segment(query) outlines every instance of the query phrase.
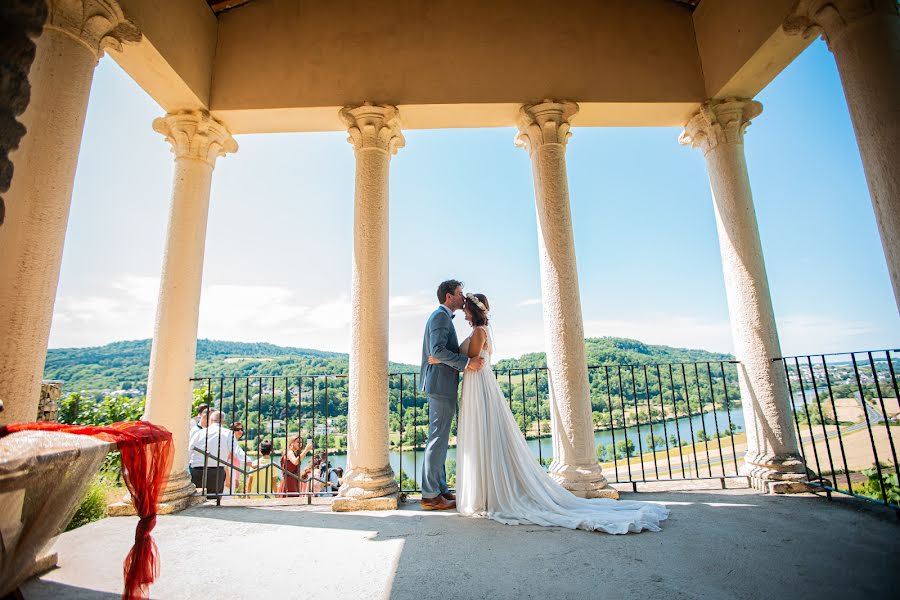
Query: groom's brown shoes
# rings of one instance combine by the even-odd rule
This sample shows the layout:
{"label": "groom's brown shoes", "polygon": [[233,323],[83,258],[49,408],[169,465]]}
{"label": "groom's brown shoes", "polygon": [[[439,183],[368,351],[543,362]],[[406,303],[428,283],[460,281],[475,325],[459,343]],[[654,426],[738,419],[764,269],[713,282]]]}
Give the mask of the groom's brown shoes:
{"label": "groom's brown shoes", "polygon": [[433,498],[422,498],[421,503],[421,508],[424,510],[447,510],[456,508],[456,503],[441,496],[438,496]]}
{"label": "groom's brown shoes", "polygon": [[456,496],[452,493],[448,491],[441,494],[440,495],[440,496],[447,500],[455,502],[456,500]]}

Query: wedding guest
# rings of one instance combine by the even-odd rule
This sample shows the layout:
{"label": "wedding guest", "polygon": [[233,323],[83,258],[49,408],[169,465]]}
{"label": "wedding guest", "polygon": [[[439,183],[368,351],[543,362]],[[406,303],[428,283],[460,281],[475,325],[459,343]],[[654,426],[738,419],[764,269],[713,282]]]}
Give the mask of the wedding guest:
{"label": "wedding guest", "polygon": [[[237,491],[237,484],[240,477],[240,472],[230,467],[226,469],[226,481],[225,485],[229,490],[232,495]],[[231,429],[234,435],[235,441],[240,441],[244,432],[243,425],[239,420],[232,424]],[[242,460],[236,453],[232,452],[230,458],[230,464],[234,467],[242,467]],[[253,466],[252,461],[249,465]],[[246,459],[245,454],[244,459]]]}
{"label": "wedding guest", "polygon": [[311,440],[307,440],[307,444],[301,451],[300,446],[300,436],[298,435],[291,440],[285,453],[281,458],[281,466],[284,472],[279,489],[279,491],[282,495],[295,494],[301,491],[300,486],[300,465],[303,459],[313,448]]}
{"label": "wedding guest", "polygon": [[323,491],[323,484],[319,477],[319,471],[322,460],[321,455],[317,454],[311,458],[311,463],[304,468],[301,473],[300,484],[300,491],[317,493]]}
{"label": "wedding guest", "polygon": [[266,498],[277,489],[277,484],[276,467],[272,462],[271,455],[273,448],[272,440],[264,439],[258,446],[260,457],[258,464],[258,471],[250,474],[247,485],[247,488],[250,493],[265,494]]}
{"label": "wedding guest", "polygon": [[[195,429],[206,427],[206,422],[205,417],[209,407],[207,404],[201,404],[197,407],[195,416],[190,419],[190,433],[193,433]],[[201,425],[201,420],[204,422]]]}
{"label": "wedding guest", "polygon": [[332,468],[330,464],[327,460],[327,455],[323,452],[319,456],[320,461],[319,472],[319,479],[324,483],[322,484],[324,491],[329,492],[333,495],[336,495],[341,483],[340,479],[343,474],[343,470],[339,467]]}
{"label": "wedding guest", "polygon": [[221,425],[222,413],[217,410],[212,410],[205,413],[208,417],[208,427],[195,430],[190,441],[191,454],[190,461],[191,478],[195,486],[202,489],[205,476],[207,497],[212,498],[224,491],[226,471],[225,466],[231,464],[231,456],[236,455],[239,461],[244,461],[246,457],[234,436],[231,430]]}

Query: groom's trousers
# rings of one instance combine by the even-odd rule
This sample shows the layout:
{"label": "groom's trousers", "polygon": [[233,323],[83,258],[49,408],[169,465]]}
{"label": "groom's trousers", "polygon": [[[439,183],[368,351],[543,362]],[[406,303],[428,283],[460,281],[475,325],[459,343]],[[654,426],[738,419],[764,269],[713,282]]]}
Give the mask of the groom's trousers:
{"label": "groom's trousers", "polygon": [[446,458],[452,421],[456,412],[457,402],[456,398],[427,395],[429,416],[429,433],[425,451],[422,480],[422,498],[432,498],[449,491],[446,474]]}

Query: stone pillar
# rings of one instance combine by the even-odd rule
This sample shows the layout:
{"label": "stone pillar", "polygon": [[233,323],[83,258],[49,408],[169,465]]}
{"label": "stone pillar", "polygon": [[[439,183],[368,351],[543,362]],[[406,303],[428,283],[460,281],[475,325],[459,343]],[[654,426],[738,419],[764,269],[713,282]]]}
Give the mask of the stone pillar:
{"label": "stone pillar", "polygon": [[896,0],[801,0],[795,4],[784,25],[786,32],[807,36],[820,32],[834,55],[857,140],[897,305],[900,310],[900,144],[900,17]]}
{"label": "stone pillar", "polygon": [[52,2],[44,32],[38,40],[35,58],[30,71],[31,101],[20,120],[28,132],[10,158],[16,165],[15,176],[5,197],[6,212],[4,224],[0,231],[0,396],[7,406],[0,416],[0,424],[35,420],[58,281],[75,172],[94,69],[105,48],[138,41],[141,34],[124,17],[114,0],[60,0]]}
{"label": "stone pillar", "polygon": [[388,456],[389,420],[388,390],[389,214],[389,169],[391,156],[405,143],[400,127],[399,113],[396,107],[367,104],[341,110],[340,117],[348,127],[349,141],[354,147],[356,160],[353,257],[351,299],[352,313],[349,367],[350,383],[348,403],[348,471],[333,510],[350,510],[396,508],[398,487]]}
{"label": "stone pillar", "polygon": [[[787,491],[806,478],[806,468],[801,458],[782,366],[770,359],[781,356],[780,347],[744,154],[743,135],[752,118],[760,114],[763,107],[759,102],[741,99],[709,100],[686,125],[679,142],[701,148],[706,158],[714,205],[735,354],[739,362],[739,382],[748,446],[742,471],[758,489],[771,488],[775,491]],[[769,482],[781,482],[774,487]]]}
{"label": "stone pillar", "polygon": [[217,157],[237,151],[237,145],[224,125],[213,118],[205,111],[195,110],[169,114],[153,121],[153,129],[166,137],[175,156],[175,167],[171,205],[151,355],[146,407],[143,419],[165,427],[172,432],[176,451],[171,476],[161,502],[168,512],[184,508],[190,501],[187,497],[196,491],[187,472],[187,454],[192,393],[191,379],[194,370],[204,254],[212,173]]}
{"label": "stone pillar", "polygon": [[565,149],[570,133],[570,120],[578,111],[577,103],[546,100],[539,104],[523,106],[520,110],[516,143],[527,150],[532,160],[538,231],[545,342],[549,378],[553,459],[549,469],[551,476],[565,488],[582,497],[618,497],[617,491],[609,487],[596,458],[582,316],[568,192]]}

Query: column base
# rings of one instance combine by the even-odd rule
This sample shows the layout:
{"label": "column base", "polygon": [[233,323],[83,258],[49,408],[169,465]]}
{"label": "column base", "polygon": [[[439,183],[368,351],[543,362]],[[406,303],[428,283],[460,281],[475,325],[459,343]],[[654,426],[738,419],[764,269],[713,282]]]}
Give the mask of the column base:
{"label": "column base", "polygon": [[352,468],[345,477],[338,496],[332,504],[332,510],[339,512],[357,510],[388,510],[397,508],[399,489],[399,485],[395,479],[392,468],[388,465],[379,469]]}
{"label": "column base", "polygon": [[[185,470],[177,474],[173,473],[167,481],[160,498],[157,509],[157,514],[161,515],[177,513],[183,510],[203,503],[207,499],[201,495],[195,495],[198,490]],[[108,505],[108,516],[135,516],[136,512],[128,495],[122,501]]]}
{"label": "column base", "polygon": [[619,491],[610,487],[599,464],[594,464],[582,466],[567,465],[554,461],[550,465],[549,474],[551,478],[573,494],[583,498],[600,498],[619,499]]}
{"label": "column base", "polygon": [[27,569],[21,581],[26,581],[31,578],[40,576],[54,569],[58,566],[58,553],[51,551],[40,555],[36,558],[29,569]]}
{"label": "column base", "polygon": [[338,497],[334,499],[331,507],[333,512],[375,511],[380,510],[397,510],[399,502],[399,493],[395,493],[387,496],[368,498]]}
{"label": "column base", "polygon": [[775,493],[779,494],[802,493],[814,491],[814,487],[809,485],[810,473],[801,457],[793,454],[783,455],[761,455],[748,453],[744,458],[744,463],[739,470],[740,474],[748,477],[751,487],[765,493]]}

